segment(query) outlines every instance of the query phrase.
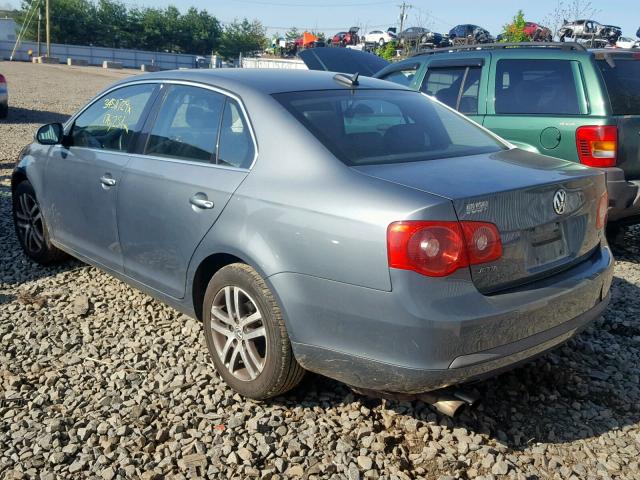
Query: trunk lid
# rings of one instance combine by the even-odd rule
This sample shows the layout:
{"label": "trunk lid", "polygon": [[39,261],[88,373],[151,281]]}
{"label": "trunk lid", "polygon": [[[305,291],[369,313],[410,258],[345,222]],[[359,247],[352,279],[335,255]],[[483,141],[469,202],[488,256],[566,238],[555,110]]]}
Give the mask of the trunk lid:
{"label": "trunk lid", "polygon": [[313,70],[328,71],[351,74],[359,73],[364,76],[372,76],[379,71],[389,65],[389,62],[373,54],[349,48],[339,48],[321,47],[319,48],[307,49],[303,50],[298,54],[299,58],[303,61],[309,70]]}
{"label": "trunk lid", "polygon": [[[601,242],[601,234],[596,228],[598,202],[605,190],[604,175],[598,171],[572,163],[519,150],[511,150],[488,155],[481,155],[390,165],[372,165],[352,167],[362,173],[451,199],[459,220],[492,222],[499,228],[503,247],[503,256],[498,260],[489,264],[475,265],[470,268],[473,281],[480,292],[489,293],[537,280],[573,265],[590,254]],[[565,211],[559,215],[554,207],[554,198],[559,191],[565,192]]]}
{"label": "trunk lid", "polygon": [[608,95],[611,109],[618,129],[618,147],[617,164],[625,173],[627,180],[640,180],[640,53],[633,52],[608,52],[596,54],[596,62],[601,72]]}

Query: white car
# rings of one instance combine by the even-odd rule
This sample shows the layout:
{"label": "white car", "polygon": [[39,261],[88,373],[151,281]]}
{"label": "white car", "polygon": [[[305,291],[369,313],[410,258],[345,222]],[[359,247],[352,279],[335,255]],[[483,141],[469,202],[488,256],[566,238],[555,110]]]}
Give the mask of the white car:
{"label": "white car", "polygon": [[640,40],[635,40],[629,37],[620,37],[616,43],[616,48],[622,48],[627,49],[636,48],[640,48]]}
{"label": "white car", "polygon": [[376,43],[381,46],[391,41],[395,40],[396,37],[394,33],[389,31],[374,30],[365,35],[363,39],[365,43]]}

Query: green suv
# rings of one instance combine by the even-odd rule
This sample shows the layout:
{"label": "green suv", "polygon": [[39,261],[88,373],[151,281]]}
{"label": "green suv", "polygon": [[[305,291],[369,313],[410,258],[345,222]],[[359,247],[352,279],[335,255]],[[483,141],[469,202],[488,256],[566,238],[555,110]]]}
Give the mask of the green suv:
{"label": "green suv", "polygon": [[620,50],[586,50],[580,44],[563,43],[559,44],[496,44],[489,46],[432,51],[388,66],[374,76],[418,89],[466,115],[519,148],[604,169],[607,175],[609,198],[609,221],[619,224],[640,223],[640,53]]}
{"label": "green suv", "polygon": [[640,223],[640,53],[629,50],[587,50],[578,43],[533,43],[515,44],[499,43],[431,50],[399,62],[390,64],[373,55],[355,51],[336,52],[331,49],[313,49],[300,55],[310,69],[320,69],[374,76],[419,90],[466,115],[519,148],[603,169],[607,175],[609,198],[609,226]]}

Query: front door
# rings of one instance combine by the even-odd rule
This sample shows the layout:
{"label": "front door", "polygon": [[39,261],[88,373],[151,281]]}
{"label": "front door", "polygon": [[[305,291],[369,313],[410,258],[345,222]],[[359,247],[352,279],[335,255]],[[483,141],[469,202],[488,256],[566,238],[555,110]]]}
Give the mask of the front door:
{"label": "front door", "polygon": [[493,70],[488,88],[495,100],[489,103],[484,126],[520,148],[563,159],[577,161],[577,153],[575,132],[580,123],[580,116],[588,113],[588,109],[579,63],[565,59],[542,58],[538,59],[520,58],[499,59]]}
{"label": "front door", "polygon": [[145,147],[127,165],[118,197],[118,217],[120,240],[123,248],[125,273],[148,286],[176,298],[184,296],[187,269],[193,253],[205,234],[212,228],[231,196],[246,176],[255,156],[255,144],[239,102],[216,91],[202,87],[175,84],[169,85],[154,120],[145,130],[149,132]]}
{"label": "front door", "polygon": [[47,163],[45,185],[46,204],[49,209],[48,218],[53,239],[69,249],[102,265],[118,271],[122,271],[122,259],[117,230],[116,207],[117,194],[124,167],[129,160],[128,150],[136,135],[156,86],[152,84],[141,84],[115,90],[98,99],[77,117],[67,133],[64,145],[54,147]]}

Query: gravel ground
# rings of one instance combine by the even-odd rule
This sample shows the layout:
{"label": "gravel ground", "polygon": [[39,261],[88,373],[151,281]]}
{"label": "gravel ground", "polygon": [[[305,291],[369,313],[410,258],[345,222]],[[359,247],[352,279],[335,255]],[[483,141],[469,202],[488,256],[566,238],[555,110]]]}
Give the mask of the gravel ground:
{"label": "gravel ground", "polygon": [[0,71],[8,77],[12,108],[8,122],[0,122],[0,478],[214,478],[470,478],[639,478],[640,424],[640,273],[638,267],[640,230],[628,232],[615,252],[618,258],[611,305],[604,317],[579,337],[534,363],[474,386],[482,403],[453,420],[438,414],[421,402],[390,402],[360,397],[338,382],[311,375],[292,394],[261,404],[241,398],[220,382],[208,358],[200,324],[103,273],[73,260],[56,268],[42,268],[26,260],[18,246],[10,218],[10,170],[21,147],[29,142],[38,124],[65,118],[105,85],[125,74],[72,67],[0,63]]}

